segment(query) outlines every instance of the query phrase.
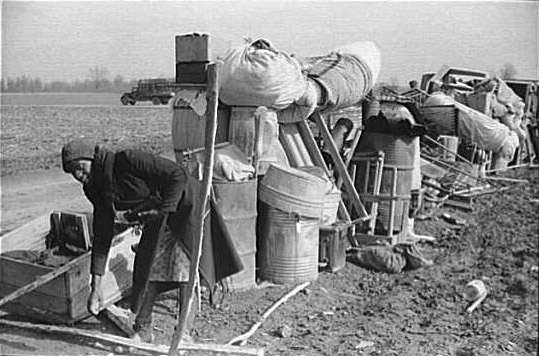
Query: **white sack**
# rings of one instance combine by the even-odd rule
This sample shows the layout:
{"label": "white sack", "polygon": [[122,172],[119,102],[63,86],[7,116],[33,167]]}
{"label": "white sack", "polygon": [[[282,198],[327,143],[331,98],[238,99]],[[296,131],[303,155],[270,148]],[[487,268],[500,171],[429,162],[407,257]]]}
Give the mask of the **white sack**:
{"label": "white sack", "polygon": [[264,106],[279,110],[285,108],[301,97],[306,89],[306,80],[301,71],[301,66],[297,60],[284,52],[274,49],[268,41],[258,40],[247,44],[230,49],[224,56],[220,70],[220,100],[230,106]]}

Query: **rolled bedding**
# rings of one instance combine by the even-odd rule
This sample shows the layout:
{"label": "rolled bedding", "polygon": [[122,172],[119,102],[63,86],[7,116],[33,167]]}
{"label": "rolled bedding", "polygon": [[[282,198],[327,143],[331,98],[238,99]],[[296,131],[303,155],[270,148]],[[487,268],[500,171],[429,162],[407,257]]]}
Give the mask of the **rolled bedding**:
{"label": "rolled bedding", "polygon": [[307,60],[309,67],[307,71],[307,76],[318,84],[321,88],[321,97],[318,104],[325,109],[339,109],[348,107],[359,103],[373,87],[378,77],[381,64],[381,57],[380,52],[375,43],[367,41],[353,43],[349,45],[337,48],[327,55],[322,57],[314,57]]}
{"label": "rolled bedding", "polygon": [[[498,153],[503,153],[505,157],[513,156],[518,145],[518,136],[506,126],[494,119],[488,116],[457,102],[452,98],[442,93],[433,93],[425,102],[425,108],[431,107],[454,106],[458,111],[457,136],[477,145],[479,148],[492,151]],[[442,128],[445,124],[437,121],[447,120],[446,116],[440,115],[435,111],[424,110],[424,119],[427,126],[434,127],[438,126]]]}

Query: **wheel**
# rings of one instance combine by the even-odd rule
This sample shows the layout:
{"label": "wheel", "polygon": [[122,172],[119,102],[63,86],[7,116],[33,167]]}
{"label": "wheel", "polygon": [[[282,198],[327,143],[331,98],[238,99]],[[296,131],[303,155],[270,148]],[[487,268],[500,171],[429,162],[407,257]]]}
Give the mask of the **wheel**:
{"label": "wheel", "polygon": [[131,105],[135,105],[136,101],[137,100],[132,99],[134,100],[132,100],[128,103]]}
{"label": "wheel", "polygon": [[159,97],[153,97],[152,100],[153,105],[160,105],[161,103],[161,101]]}
{"label": "wheel", "polygon": [[121,99],[121,103],[124,105],[127,105],[130,101],[127,95],[122,95]]}
{"label": "wheel", "polygon": [[165,105],[168,104],[169,100],[169,98],[162,98],[161,101],[161,103]]}

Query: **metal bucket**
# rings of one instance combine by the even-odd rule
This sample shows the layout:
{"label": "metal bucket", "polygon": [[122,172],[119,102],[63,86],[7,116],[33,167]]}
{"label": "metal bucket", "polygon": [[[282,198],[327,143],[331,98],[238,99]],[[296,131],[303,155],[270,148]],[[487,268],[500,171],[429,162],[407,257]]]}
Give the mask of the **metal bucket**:
{"label": "metal bucket", "polygon": [[[413,172],[414,158],[420,153],[416,151],[418,137],[397,136],[390,134],[368,132],[364,131],[360,139],[356,152],[361,153],[384,151],[385,155],[380,192],[379,196],[372,196],[374,178],[374,170],[370,170],[368,180],[369,184],[368,193],[363,192],[363,185],[366,170],[359,166],[356,172],[355,185],[368,210],[373,201],[378,201],[378,211],[377,224],[388,232],[391,224],[391,201],[393,201],[394,207],[392,230],[397,233],[402,230],[403,218],[408,212],[413,180]],[[394,182],[396,189],[392,192]]]}
{"label": "metal bucket", "polygon": [[260,278],[279,284],[290,284],[316,280],[318,275],[319,229],[319,220],[292,215],[262,203],[261,204],[259,219],[259,242],[258,261]]}
{"label": "metal bucket", "polygon": [[326,194],[322,210],[322,215],[320,221],[320,225],[331,225],[337,221],[337,215],[339,204],[341,200],[341,192],[336,188],[330,192],[330,193]]}
{"label": "metal bucket", "polygon": [[244,269],[236,274],[228,277],[223,280],[223,284],[228,291],[251,289],[256,285],[255,276],[256,241],[257,195],[257,179],[241,182],[214,182],[213,187],[218,207],[239,256],[242,262]]}

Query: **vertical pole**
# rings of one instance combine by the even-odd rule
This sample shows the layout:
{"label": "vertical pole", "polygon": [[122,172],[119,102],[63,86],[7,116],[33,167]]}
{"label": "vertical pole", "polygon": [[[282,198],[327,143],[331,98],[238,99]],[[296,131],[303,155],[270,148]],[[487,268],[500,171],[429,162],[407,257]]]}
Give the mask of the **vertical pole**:
{"label": "vertical pole", "polygon": [[177,327],[174,332],[168,356],[176,355],[179,342],[184,334],[188,315],[192,312],[193,306],[193,295],[195,290],[201,256],[204,231],[204,222],[207,215],[206,212],[209,207],[208,203],[212,180],[214,161],[215,142],[217,129],[217,117],[218,95],[219,84],[218,81],[218,63],[213,63],[208,66],[207,96],[208,108],[206,114],[205,139],[205,159],[203,179],[199,198],[201,202],[198,206],[197,214],[198,218],[196,222],[198,230],[198,236],[195,237],[195,250],[191,255],[188,289],[188,302],[185,310],[181,311]]}

